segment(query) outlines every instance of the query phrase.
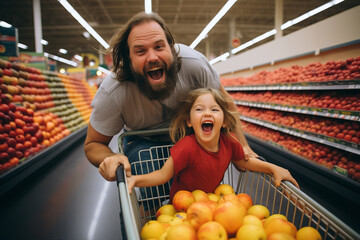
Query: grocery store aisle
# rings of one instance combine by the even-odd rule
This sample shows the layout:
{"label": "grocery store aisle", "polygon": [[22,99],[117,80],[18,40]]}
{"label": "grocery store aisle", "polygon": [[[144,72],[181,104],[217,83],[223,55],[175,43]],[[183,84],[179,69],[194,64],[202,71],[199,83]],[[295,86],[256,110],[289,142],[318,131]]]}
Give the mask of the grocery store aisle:
{"label": "grocery store aisle", "polygon": [[119,201],[116,183],[111,183],[104,181],[95,168],[87,161],[83,149],[83,145],[84,139],[80,139],[74,146],[48,166],[29,179],[23,184],[17,187],[1,197],[0,204],[0,238],[9,240],[18,239],[35,239],[39,240],[46,239],[66,240],[73,239],[85,239],[89,240],[102,239],[106,240],[121,239],[120,223],[119,216]]}

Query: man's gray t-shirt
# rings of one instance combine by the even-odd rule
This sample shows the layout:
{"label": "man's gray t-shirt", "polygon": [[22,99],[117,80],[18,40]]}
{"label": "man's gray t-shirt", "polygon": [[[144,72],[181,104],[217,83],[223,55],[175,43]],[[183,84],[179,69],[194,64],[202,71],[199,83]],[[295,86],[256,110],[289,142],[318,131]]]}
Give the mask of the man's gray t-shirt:
{"label": "man's gray t-shirt", "polygon": [[181,69],[178,74],[178,78],[174,92],[171,96],[161,102],[157,100],[149,100],[146,96],[142,94],[134,83],[128,81],[120,82],[115,79],[115,74],[111,74],[106,77],[100,86],[92,102],[93,109],[90,119],[90,123],[95,130],[104,135],[108,136],[112,136],[118,133],[125,127],[126,130],[155,129],[164,127],[168,127],[173,115],[172,113],[182,99],[190,90],[203,87],[220,88],[219,76],[211,66],[202,54],[182,44],[177,44],[176,47],[180,47],[179,55],[182,61]]}

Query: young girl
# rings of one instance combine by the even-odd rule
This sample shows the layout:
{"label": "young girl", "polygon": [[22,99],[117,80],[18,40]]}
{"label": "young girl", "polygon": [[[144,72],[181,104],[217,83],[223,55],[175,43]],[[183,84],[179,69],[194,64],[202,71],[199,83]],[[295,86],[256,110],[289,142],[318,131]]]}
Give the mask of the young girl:
{"label": "young girl", "polygon": [[271,173],[275,177],[277,187],[282,180],[288,180],[298,187],[298,183],[291,175],[288,170],[267,162],[262,161],[256,158],[250,158],[245,162],[243,148],[232,131],[235,130],[237,115],[229,111],[226,100],[218,90],[207,88],[202,88],[191,91],[188,97],[182,104],[170,127],[170,137],[176,143],[170,150],[171,155],[166,161],[161,169],[144,175],[133,175],[128,178],[128,182],[129,192],[134,187],[146,187],[164,184],[172,178],[173,180],[170,191],[170,202],[175,193],[180,190],[185,190],[192,191],[198,189],[208,192],[213,192],[220,183],[231,160],[238,169],[243,168],[253,171]]}

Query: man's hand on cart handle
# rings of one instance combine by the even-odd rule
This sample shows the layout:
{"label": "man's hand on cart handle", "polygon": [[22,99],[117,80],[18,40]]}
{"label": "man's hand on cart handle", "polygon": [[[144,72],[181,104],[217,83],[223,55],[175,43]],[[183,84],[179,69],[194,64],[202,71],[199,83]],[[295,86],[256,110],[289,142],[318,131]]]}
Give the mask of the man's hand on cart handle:
{"label": "man's hand on cart handle", "polygon": [[128,159],[125,155],[121,154],[116,154],[105,158],[103,162],[99,165],[99,171],[102,176],[107,180],[110,181],[115,181],[116,179],[115,173],[119,165],[123,165],[126,173],[126,176],[129,177],[131,176],[131,170],[130,165]]}

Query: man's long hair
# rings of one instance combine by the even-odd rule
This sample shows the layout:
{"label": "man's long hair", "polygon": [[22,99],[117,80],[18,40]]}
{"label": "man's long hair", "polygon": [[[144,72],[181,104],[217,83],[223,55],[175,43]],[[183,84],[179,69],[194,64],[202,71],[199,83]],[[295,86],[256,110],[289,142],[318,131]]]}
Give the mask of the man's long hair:
{"label": "man's long hair", "polygon": [[114,35],[110,41],[110,50],[112,54],[113,59],[114,71],[119,82],[120,81],[133,81],[133,76],[131,68],[131,62],[129,54],[128,37],[133,27],[134,27],[144,22],[154,21],[158,23],[164,31],[167,40],[172,52],[177,65],[177,71],[179,71],[181,67],[181,60],[176,51],[174,46],[175,42],[174,38],[170,30],[163,19],[159,15],[155,13],[151,13],[139,12],[130,19],[123,28],[119,29]]}

